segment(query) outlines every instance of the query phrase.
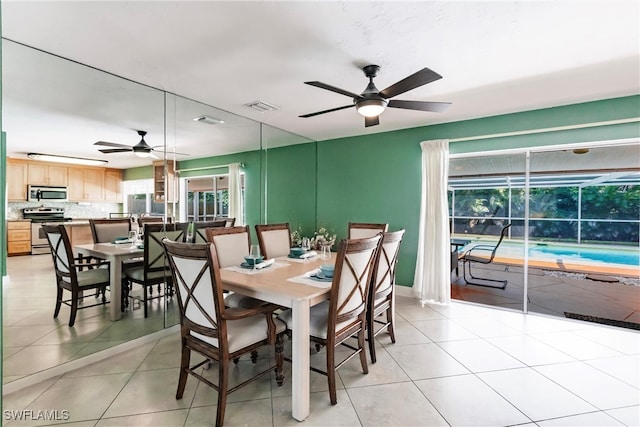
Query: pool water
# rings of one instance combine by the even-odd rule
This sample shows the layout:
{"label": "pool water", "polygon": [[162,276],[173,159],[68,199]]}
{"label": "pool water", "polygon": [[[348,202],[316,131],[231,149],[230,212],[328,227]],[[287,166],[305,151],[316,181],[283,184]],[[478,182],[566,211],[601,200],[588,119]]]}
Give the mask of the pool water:
{"label": "pool water", "polygon": [[[607,247],[587,245],[551,244],[529,243],[529,259],[534,260],[554,262],[561,260],[565,263],[569,263],[586,265],[593,264],[605,264],[609,265],[613,264],[638,268],[640,265],[640,248],[636,247]],[[516,258],[523,258],[524,252],[522,243],[518,242],[514,242],[504,241],[500,246],[496,254],[497,257]],[[464,248],[463,251],[481,242],[477,241],[471,243]],[[484,244],[491,244],[495,245],[496,242],[482,242]]]}

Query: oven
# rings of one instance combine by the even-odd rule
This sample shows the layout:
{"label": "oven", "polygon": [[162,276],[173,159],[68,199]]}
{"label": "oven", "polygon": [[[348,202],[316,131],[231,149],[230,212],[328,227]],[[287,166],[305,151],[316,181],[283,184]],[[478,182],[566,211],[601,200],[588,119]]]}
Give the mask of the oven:
{"label": "oven", "polygon": [[38,208],[27,208],[23,209],[23,218],[31,220],[31,237],[32,249],[31,253],[34,255],[51,253],[47,238],[41,224],[48,223],[69,221],[70,219],[64,217],[64,208],[56,208],[40,207]]}

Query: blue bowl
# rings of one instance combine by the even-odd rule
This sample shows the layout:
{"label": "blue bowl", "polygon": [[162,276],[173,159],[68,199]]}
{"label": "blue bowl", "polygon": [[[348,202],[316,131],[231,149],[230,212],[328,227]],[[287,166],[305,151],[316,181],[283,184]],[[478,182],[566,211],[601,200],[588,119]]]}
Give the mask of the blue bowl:
{"label": "blue bowl", "polygon": [[296,247],[294,247],[290,249],[290,254],[294,256],[298,256],[302,255],[306,252],[305,249]]}
{"label": "blue bowl", "polygon": [[[254,260],[253,258],[249,256],[245,256],[244,258],[246,263],[251,266],[254,265]],[[255,259],[255,264],[258,264],[262,262],[264,258],[265,257],[261,256],[260,257]]]}
{"label": "blue bowl", "polygon": [[330,265],[326,264],[328,265],[322,265],[320,266],[320,270],[325,277],[333,277],[334,273],[334,265]]}

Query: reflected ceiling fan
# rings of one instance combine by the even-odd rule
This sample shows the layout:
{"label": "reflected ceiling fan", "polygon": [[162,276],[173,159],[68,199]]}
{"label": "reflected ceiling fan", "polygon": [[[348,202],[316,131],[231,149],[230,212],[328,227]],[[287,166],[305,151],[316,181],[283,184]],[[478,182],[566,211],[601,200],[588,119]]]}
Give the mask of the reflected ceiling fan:
{"label": "reflected ceiling fan", "polygon": [[[105,154],[128,152],[133,152],[136,156],[144,158],[147,157],[159,158],[153,153],[157,152],[164,153],[164,150],[157,150],[156,147],[162,147],[161,145],[153,146],[148,145],[144,138],[147,133],[146,131],[139,130],[136,131],[141,138],[140,142],[133,146],[110,142],[102,141],[98,141],[93,145],[112,147],[116,147],[109,149],[99,149],[99,151]],[[186,153],[181,153],[167,152],[168,154],[172,154],[188,156]]]}
{"label": "reflected ceiling fan", "polygon": [[379,116],[386,107],[433,112],[443,112],[452,104],[448,102],[433,102],[402,100],[391,100],[389,99],[408,91],[440,79],[443,77],[427,67],[403,79],[381,91],[377,89],[373,81],[380,69],[379,65],[367,65],[362,69],[365,75],[369,80],[369,84],[360,95],[317,81],[304,82],[309,85],[314,86],[334,92],[353,98],[353,104],[299,116],[303,118],[307,118],[356,106],[355,107],[358,112],[365,117],[365,127],[379,125]]}

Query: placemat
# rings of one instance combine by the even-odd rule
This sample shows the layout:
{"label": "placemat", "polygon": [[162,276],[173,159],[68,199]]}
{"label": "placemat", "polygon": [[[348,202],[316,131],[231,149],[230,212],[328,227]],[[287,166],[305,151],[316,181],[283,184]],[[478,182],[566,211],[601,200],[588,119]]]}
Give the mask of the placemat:
{"label": "placemat", "polygon": [[321,288],[330,288],[332,285],[332,281],[326,281],[326,282],[313,279],[314,278],[309,277],[321,270],[317,269],[314,269],[302,275],[296,276],[286,280],[291,282],[298,283]]}

